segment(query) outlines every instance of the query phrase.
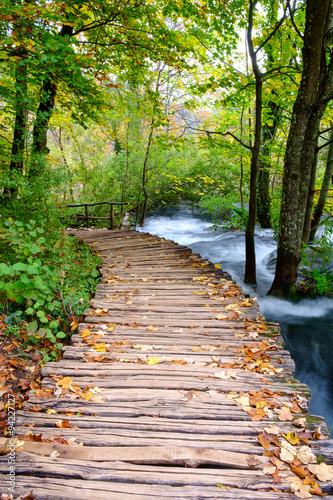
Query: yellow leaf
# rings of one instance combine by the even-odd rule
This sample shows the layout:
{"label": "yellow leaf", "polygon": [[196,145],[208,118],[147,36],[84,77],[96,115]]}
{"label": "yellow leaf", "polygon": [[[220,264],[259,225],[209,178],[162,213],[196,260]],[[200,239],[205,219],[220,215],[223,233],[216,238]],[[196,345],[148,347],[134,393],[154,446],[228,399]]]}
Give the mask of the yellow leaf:
{"label": "yellow leaf", "polygon": [[154,358],[150,358],[147,360],[147,364],[156,364],[160,363],[161,359],[160,361],[160,358],[156,357]]}
{"label": "yellow leaf", "polygon": [[102,352],[106,351],[106,344],[104,343],[96,343],[92,348],[97,352]]}
{"label": "yellow leaf", "polygon": [[91,331],[87,329],[83,329],[85,330],[82,330],[81,335],[82,338],[85,338],[91,335]]}
{"label": "yellow leaf", "polygon": [[216,264],[213,266],[217,269],[221,269],[221,265],[220,264]]}
{"label": "yellow leaf", "polygon": [[93,245],[97,245],[99,243],[97,242],[93,242]]}
{"label": "yellow leaf", "polygon": [[72,317],[72,323],[70,324],[71,328],[72,331],[76,329],[79,323],[78,322],[77,318],[73,316]]}
{"label": "yellow leaf", "polygon": [[240,304],[236,303],[232,303],[230,304],[225,306],[225,309],[230,310],[236,310],[238,309]]}
{"label": "yellow leaf", "polygon": [[63,388],[64,389],[68,389],[70,384],[71,386],[72,384],[72,379],[69,377],[65,377],[58,381],[57,380],[57,385]]}
{"label": "yellow leaf", "polygon": [[87,400],[87,401],[94,397],[94,394],[91,392],[89,391],[85,393],[81,393],[80,396],[82,398]]}
{"label": "yellow leaf", "polygon": [[208,292],[204,291],[194,291],[193,293],[197,295],[204,295]]}

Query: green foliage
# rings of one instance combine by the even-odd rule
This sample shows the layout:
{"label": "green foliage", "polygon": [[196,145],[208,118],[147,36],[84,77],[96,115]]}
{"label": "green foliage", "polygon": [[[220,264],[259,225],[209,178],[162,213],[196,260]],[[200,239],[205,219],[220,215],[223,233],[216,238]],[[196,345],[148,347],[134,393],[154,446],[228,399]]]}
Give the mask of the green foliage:
{"label": "green foliage", "polygon": [[5,310],[15,310],[15,317],[19,319],[19,324],[24,323],[27,332],[33,340],[46,338],[54,345],[54,357],[62,346],[61,340],[68,336],[69,328],[68,322],[82,314],[83,310],[87,307],[90,294],[94,290],[99,274],[95,267],[100,263],[100,259],[90,254],[89,249],[66,235],[59,233],[59,230],[45,227],[45,224],[30,220],[26,225],[20,221],[7,220],[3,224],[0,233],[0,245],[5,262],[0,263],[0,301]]}
{"label": "green foliage", "polygon": [[319,295],[327,295],[333,293],[333,274],[330,272],[332,267],[330,263],[333,256],[333,227],[328,223],[326,225],[321,237],[315,245],[303,245],[301,256],[301,260],[300,269],[302,276],[300,283],[301,288],[312,294]]}

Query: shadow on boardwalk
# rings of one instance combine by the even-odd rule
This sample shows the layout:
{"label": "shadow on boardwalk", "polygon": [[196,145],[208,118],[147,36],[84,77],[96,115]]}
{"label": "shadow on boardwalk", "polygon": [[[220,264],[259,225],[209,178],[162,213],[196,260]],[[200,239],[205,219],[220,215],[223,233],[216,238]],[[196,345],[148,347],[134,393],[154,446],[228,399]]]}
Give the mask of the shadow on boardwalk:
{"label": "shadow on boardwalk", "polygon": [[[102,279],[91,305],[72,340],[72,346],[64,348],[64,360],[44,365],[42,390],[31,391],[29,400],[16,416],[16,440],[1,440],[1,465],[0,492],[10,494],[8,451],[16,444],[15,483],[14,497],[26,493],[37,499],[141,500],[145,499],[285,499],[294,497],[291,491],[304,498],[332,492],[333,468],[333,449],[324,420],[307,414],[309,388],[293,378],[294,364],[283,344],[277,324],[267,323],[261,317],[256,299],[246,297],[229,275],[184,247],[148,234],[131,231],[99,231],[74,233],[103,257]],[[315,465],[319,455],[325,458],[327,465]]]}

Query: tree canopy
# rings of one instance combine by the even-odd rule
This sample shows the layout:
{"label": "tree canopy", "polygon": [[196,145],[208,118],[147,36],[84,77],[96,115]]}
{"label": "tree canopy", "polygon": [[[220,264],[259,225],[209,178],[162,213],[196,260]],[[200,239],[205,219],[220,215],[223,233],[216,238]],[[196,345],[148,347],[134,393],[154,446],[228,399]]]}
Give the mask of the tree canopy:
{"label": "tree canopy", "polygon": [[0,137],[1,167],[0,176],[2,223],[10,216],[26,224],[38,211],[53,225],[63,216],[65,205],[72,202],[109,200],[126,202],[136,224],[143,224],[147,209],[183,199],[196,203],[218,217],[226,217],[231,209],[234,213],[230,226],[246,230],[245,282],[256,283],[255,226],[273,228],[278,235],[278,252],[276,274],[270,293],[287,296],[294,293],[302,251],[316,231],[319,222],[331,215],[330,180],[332,173],[332,131],[333,63],[331,58],[332,38],[332,2],[269,0],[189,1],[113,0],[43,1],[3,0],[0,18],[0,96],[1,106]]}

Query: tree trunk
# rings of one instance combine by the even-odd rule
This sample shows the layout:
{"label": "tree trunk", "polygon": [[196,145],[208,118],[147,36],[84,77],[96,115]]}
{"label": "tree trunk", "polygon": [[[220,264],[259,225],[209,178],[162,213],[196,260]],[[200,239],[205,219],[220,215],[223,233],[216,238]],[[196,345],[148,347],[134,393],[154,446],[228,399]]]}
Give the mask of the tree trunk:
{"label": "tree trunk", "polygon": [[[11,153],[11,159],[9,169],[9,177],[14,180],[15,173],[23,174],[24,164],[25,143],[27,131],[27,119],[28,115],[27,98],[27,64],[24,58],[16,62],[15,77],[16,94],[15,101],[15,118],[13,138]],[[17,187],[12,186],[6,190],[6,196],[10,198],[14,198],[17,192]],[[21,53],[17,54],[22,57]]]}
{"label": "tree trunk", "polygon": [[150,132],[148,139],[145,156],[142,174],[142,191],[144,195],[143,209],[140,221],[140,227],[143,227],[146,215],[148,204],[148,195],[146,187],[147,181],[147,171],[151,145],[153,136],[154,128],[154,120],[152,120]]}
{"label": "tree trunk", "polygon": [[43,173],[45,166],[45,156],[48,154],[49,150],[47,146],[47,135],[49,123],[54,107],[57,88],[55,84],[52,80],[52,76],[50,75],[43,83],[40,102],[37,112],[33,130],[32,157],[28,175],[29,178],[37,177],[39,174]]}
{"label": "tree trunk", "polygon": [[315,133],[321,98],[319,91],[325,77],[326,65],[325,38],[327,31],[327,23],[331,13],[331,0],[323,0],[319,3],[315,0],[308,0],[306,6],[306,17],[303,52],[303,70],[301,82],[293,110],[285,154],[280,223],[275,277],[269,293],[278,296],[289,296],[295,292],[295,286],[300,258],[301,244],[307,199],[315,149],[314,141]]}
{"label": "tree trunk", "polygon": [[255,6],[257,2],[250,0],[248,23],[247,38],[248,45],[253,71],[255,78],[255,125],[254,142],[251,151],[250,195],[249,202],[249,213],[245,233],[245,245],[246,255],[244,283],[256,283],[256,269],[255,246],[254,236],[256,219],[257,193],[257,183],[259,164],[259,157],[261,142],[262,104],[262,76],[257,61],[257,52],[255,52],[253,45],[252,37],[253,17]]}
{"label": "tree trunk", "polygon": [[[32,147],[31,162],[28,174],[28,178],[36,177],[41,173],[43,173],[45,166],[45,158],[49,151],[47,144],[47,133],[50,119],[52,115],[55,103],[55,99],[57,91],[57,87],[52,74],[47,74],[43,82],[39,106],[37,110],[36,117],[33,129],[33,142]],[[74,31],[72,26],[64,24],[59,33],[60,36],[72,36]]]}
{"label": "tree trunk", "polygon": [[309,239],[310,241],[314,240],[316,232],[320,222],[324,209],[332,177],[333,169],[333,131],[330,137],[331,142],[329,148],[325,171],[322,183],[318,201],[313,214],[311,225],[311,229]]}
{"label": "tree trunk", "polygon": [[265,123],[263,126],[263,131],[262,138],[263,146],[262,155],[260,159],[258,181],[258,199],[257,203],[258,217],[259,222],[262,228],[271,228],[271,220],[270,213],[271,209],[270,186],[270,147],[275,135],[281,119],[281,108],[275,103],[271,101],[268,105],[270,110],[269,117],[272,121],[271,125]]}

